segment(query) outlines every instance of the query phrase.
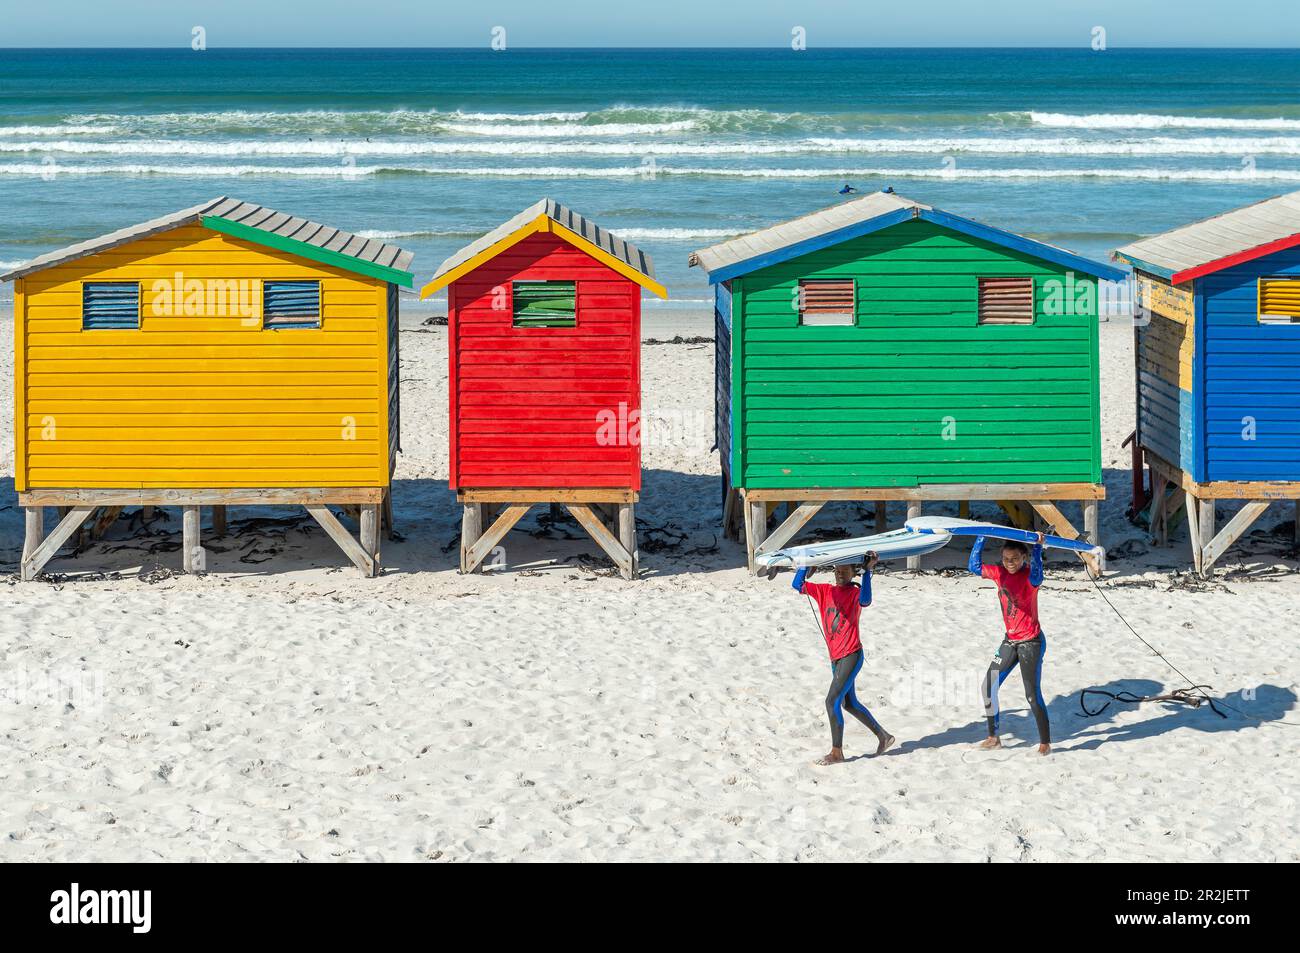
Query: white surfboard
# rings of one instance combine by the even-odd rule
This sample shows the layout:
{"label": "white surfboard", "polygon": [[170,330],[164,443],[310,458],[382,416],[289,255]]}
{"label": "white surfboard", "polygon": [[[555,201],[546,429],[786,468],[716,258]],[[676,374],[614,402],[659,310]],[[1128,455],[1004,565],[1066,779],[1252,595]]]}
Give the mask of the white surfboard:
{"label": "white surfboard", "polygon": [[938,531],[922,532],[903,528],[876,535],[791,547],[757,555],[754,560],[759,567],[772,571],[785,568],[795,569],[807,567],[861,562],[866,553],[874,551],[881,560],[903,558],[922,555],[939,549],[949,541],[950,535]]}
{"label": "white surfboard", "polygon": [[[1030,544],[1038,539],[1035,532],[1000,525],[944,516],[922,516],[906,520],[905,527],[923,535],[932,534],[946,536],[982,536],[1006,540],[1014,540]],[[1104,554],[1104,549],[1081,540],[1073,540],[1045,533],[1044,547],[1068,550],[1100,556]]]}

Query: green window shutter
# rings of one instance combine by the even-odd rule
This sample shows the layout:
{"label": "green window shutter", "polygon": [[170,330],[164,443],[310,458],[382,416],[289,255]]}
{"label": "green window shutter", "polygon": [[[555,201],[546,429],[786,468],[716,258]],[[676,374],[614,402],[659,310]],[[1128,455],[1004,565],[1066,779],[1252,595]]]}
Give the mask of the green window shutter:
{"label": "green window shutter", "polygon": [[512,283],[513,326],[518,327],[536,327],[559,328],[576,326],[576,283],[572,281],[518,281]]}
{"label": "green window shutter", "polygon": [[82,288],[83,330],[106,329],[138,329],[140,325],[140,287],[138,282],[84,282]]}
{"label": "green window shutter", "polygon": [[320,281],[264,281],[263,286],[263,327],[268,329],[320,328]]}

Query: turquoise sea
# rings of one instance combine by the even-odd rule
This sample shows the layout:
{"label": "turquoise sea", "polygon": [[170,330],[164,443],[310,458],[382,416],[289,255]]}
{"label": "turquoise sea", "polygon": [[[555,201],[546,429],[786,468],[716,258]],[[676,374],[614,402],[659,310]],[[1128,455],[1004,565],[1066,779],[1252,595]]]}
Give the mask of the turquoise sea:
{"label": "turquoise sea", "polygon": [[1099,257],[1133,237],[1300,187],[1300,52],[1292,50],[701,50],[146,50],[0,50],[0,262],[5,265],[223,193],[393,241],[416,252],[417,278],[428,274],[452,251],[544,195],[569,204],[649,251],[675,300],[652,307],[703,309],[707,286],[685,260],[694,248],[838,201],[845,182],[865,191],[891,185],[904,195]]}

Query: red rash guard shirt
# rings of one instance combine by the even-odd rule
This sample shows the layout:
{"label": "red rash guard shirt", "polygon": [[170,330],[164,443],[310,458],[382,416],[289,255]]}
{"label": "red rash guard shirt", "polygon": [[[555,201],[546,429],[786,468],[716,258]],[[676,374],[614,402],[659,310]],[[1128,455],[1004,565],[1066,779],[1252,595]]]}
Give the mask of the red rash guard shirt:
{"label": "red rash guard shirt", "polygon": [[1025,566],[1017,573],[1009,573],[1001,564],[983,565],[982,574],[983,578],[994,581],[998,590],[1007,636],[1013,642],[1031,639],[1040,634],[1037,600],[1038,588],[1031,583],[1029,566]]}
{"label": "red rash guard shirt", "polygon": [[816,602],[821,620],[823,633],[832,661],[836,661],[849,655],[861,648],[859,629],[860,606],[860,587],[856,584],[842,585],[805,583],[801,591]]}

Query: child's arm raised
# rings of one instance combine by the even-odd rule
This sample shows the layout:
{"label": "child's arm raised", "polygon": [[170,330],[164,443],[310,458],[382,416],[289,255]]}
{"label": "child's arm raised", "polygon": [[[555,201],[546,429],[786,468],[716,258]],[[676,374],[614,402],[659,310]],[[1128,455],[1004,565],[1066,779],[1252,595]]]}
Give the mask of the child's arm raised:
{"label": "child's arm raised", "polygon": [[816,567],[800,567],[796,572],[792,582],[792,586],[796,592],[803,594],[803,588],[807,575]]}
{"label": "child's arm raised", "polygon": [[1030,584],[1036,588],[1042,585],[1044,578],[1043,551],[1044,534],[1040,532],[1031,552],[1030,569]]}
{"label": "child's arm raised", "polygon": [[878,562],[878,556],[874,551],[868,553],[864,567],[862,581],[860,585],[860,595],[859,602],[861,607],[866,607],[871,605],[872,600],[871,577],[871,571]]}
{"label": "child's arm raised", "polygon": [[983,578],[983,559],[982,557],[985,540],[985,536],[978,536],[972,548],[968,562],[968,570],[972,574]]}

